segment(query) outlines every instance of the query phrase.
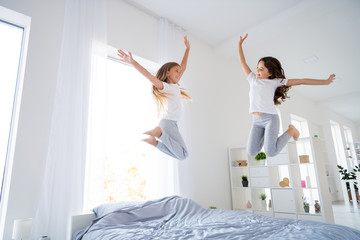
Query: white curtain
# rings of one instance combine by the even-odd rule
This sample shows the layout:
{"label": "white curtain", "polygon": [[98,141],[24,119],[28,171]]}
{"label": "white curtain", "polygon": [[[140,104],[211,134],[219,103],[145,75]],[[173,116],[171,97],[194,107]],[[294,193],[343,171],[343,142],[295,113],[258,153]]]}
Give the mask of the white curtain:
{"label": "white curtain", "polygon": [[71,215],[82,212],[87,144],[88,118],[90,79],[101,77],[101,75],[92,73],[93,64],[104,64],[96,59],[106,57],[106,1],[100,0],[66,0],[62,43],[54,100],[48,150],[41,194],[36,215],[33,222],[32,239],[38,239],[44,235],[50,236],[52,240],[62,240],[67,239],[69,235],[68,228]]}
{"label": "white curtain", "polygon": [[[158,160],[154,162],[154,167],[157,171],[157,174],[153,174],[152,180],[150,184],[151,194],[147,198],[152,198],[171,195],[181,195],[179,176],[179,165],[184,164],[183,162],[189,161],[189,158],[182,160],[176,160],[160,152],[158,154]],[[168,20],[160,18],[158,24],[159,24],[158,41],[158,50],[159,54],[158,59],[160,66],[167,62],[174,62],[181,63],[185,50],[184,40],[185,32],[182,28],[171,23]],[[182,135],[188,148],[190,143],[187,132],[186,116],[183,117],[178,124]],[[180,86],[184,87],[186,80],[186,75],[185,73],[180,82]],[[185,176],[180,176],[181,180]],[[185,107],[186,109],[186,102]]]}

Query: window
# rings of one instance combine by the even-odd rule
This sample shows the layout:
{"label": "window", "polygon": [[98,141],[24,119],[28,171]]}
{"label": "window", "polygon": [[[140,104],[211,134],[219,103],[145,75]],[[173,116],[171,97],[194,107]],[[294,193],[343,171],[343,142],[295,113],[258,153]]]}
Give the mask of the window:
{"label": "window", "polygon": [[[105,140],[104,152],[94,153],[94,149],[98,148],[97,144],[91,144],[92,152],[92,157],[96,156],[89,170],[87,168],[87,175],[92,172],[90,180],[86,180],[84,209],[88,210],[102,203],[124,200],[145,200],[150,193],[153,179],[157,173],[155,168],[158,154],[155,148],[141,141],[141,139],[146,137],[142,133],[155,127],[158,122],[158,118],[157,109],[151,93],[151,84],[149,80],[144,77],[134,68],[118,61],[110,57],[107,61],[107,81],[104,81],[104,107],[107,113],[101,114],[94,113],[92,108],[90,107],[91,122],[89,132],[90,142],[96,142],[97,138]],[[134,56],[140,64],[154,74],[158,67],[155,63],[138,58]],[[93,89],[90,97],[91,105],[94,106],[101,104],[101,97],[96,97],[99,93],[99,88]]]}
{"label": "window", "polygon": [[279,117],[280,122],[279,123],[279,133],[278,134],[279,136],[283,134],[283,130],[282,121],[281,113],[279,108],[276,108],[277,113]]}
{"label": "window", "polygon": [[[300,138],[307,138],[310,136],[309,131],[309,129],[307,120],[298,116],[291,114],[291,123],[299,130],[300,134]],[[311,153],[311,146],[309,141],[299,141],[297,144],[297,149],[298,155],[303,155]],[[310,154],[310,162],[313,162],[311,158],[313,157]]]}
{"label": "window", "polygon": [[319,199],[318,192],[317,190],[312,188],[317,188],[317,179],[315,170],[314,165],[314,159],[313,152],[311,144],[309,129],[309,125],[307,120],[301,117],[291,114],[291,123],[299,130],[300,134],[300,139],[296,142],[297,154],[300,155],[309,155],[309,160],[311,164],[300,164],[300,176],[302,180],[311,179],[311,186],[307,186],[307,189],[303,189],[303,196],[306,196],[312,203],[315,199]]}
{"label": "window", "polygon": [[343,148],[344,150],[344,146],[341,133],[340,126],[337,122],[333,121],[330,121],[331,126],[331,130],[333,139],[334,147],[336,154],[337,163],[345,168],[349,168],[348,167],[344,153]]}
{"label": "window", "polygon": [[22,28],[13,25],[6,22],[0,21],[0,35],[2,36],[0,39],[0,64],[1,68],[0,75],[0,109],[1,113],[0,124],[0,169],[3,170],[5,166],[9,136],[13,108],[14,98],[16,87],[18,71],[18,65],[20,57],[22,40],[23,30]]}
{"label": "window", "polygon": [[0,110],[1,114],[0,123],[0,167],[1,177],[0,209],[1,213],[0,228],[0,237],[3,236],[7,205],[7,201],[12,169],[15,143],[22,91],[23,79],[24,75],[27,47],[30,28],[30,18],[26,16],[0,6],[0,82]]}
{"label": "window", "polygon": [[343,126],[344,130],[344,134],[346,145],[346,157],[348,165],[352,170],[357,164],[356,154],[355,152],[353,139],[351,130],[349,127],[345,126]]}
{"label": "window", "polygon": [[306,119],[300,117],[293,114],[291,114],[291,123],[298,129],[300,133],[300,137],[303,138],[308,137],[310,136],[309,132],[309,128],[308,123]]}

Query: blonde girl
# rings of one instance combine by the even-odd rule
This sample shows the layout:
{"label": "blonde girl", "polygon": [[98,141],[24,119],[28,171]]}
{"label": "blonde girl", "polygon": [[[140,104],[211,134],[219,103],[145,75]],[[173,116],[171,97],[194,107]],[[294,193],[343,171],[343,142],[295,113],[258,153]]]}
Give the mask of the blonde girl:
{"label": "blonde girl", "polygon": [[271,157],[276,156],[285,146],[292,136],[295,141],[299,138],[299,131],[293,125],[289,125],[288,129],[280,136],[278,137],[280,123],[275,106],[282,103],[288,97],[287,92],[291,86],[304,85],[330,85],[336,77],[333,73],[328,79],[323,80],[313,79],[286,79],[285,75],[280,63],[276,58],[270,57],[261,58],[258,62],[256,73],[253,73],[247,64],[244,55],[242,47],[243,43],[248,36],[247,33],[244,38],[240,36],[240,40],[238,44],[238,50],[240,62],[242,69],[245,74],[250,85],[250,104],[249,113],[252,113],[253,122],[248,141],[248,146],[247,148],[249,155],[253,156],[257,155],[263,146],[266,154]]}
{"label": "blonde girl", "polygon": [[118,55],[122,61],[132,65],[134,67],[152,83],[152,93],[157,105],[159,111],[166,111],[159,123],[155,128],[144,133],[145,134],[150,136],[142,141],[154,146],[166,154],[174,158],[182,160],[188,157],[188,151],[184,141],[179,131],[177,122],[179,121],[182,109],[182,98],[190,100],[192,99],[180,88],[179,82],[186,68],[190,47],[189,41],[185,35],[184,40],[186,49],[180,66],[177,62],[169,62],[164,64],[157,72],[156,76],[154,76],[138,63],[133,58],[130,52],[127,54],[121,50],[118,50]]}

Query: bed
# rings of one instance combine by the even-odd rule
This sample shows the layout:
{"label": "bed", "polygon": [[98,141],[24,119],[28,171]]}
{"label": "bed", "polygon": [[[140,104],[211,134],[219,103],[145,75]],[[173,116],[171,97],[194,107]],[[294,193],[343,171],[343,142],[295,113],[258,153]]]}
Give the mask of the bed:
{"label": "bed", "polygon": [[[73,227],[72,231],[74,240],[115,239],[191,239],[345,239],[349,240],[354,239],[360,239],[360,231],[347,227],[333,224],[309,221],[280,218],[274,218],[241,211],[237,211],[216,209],[206,209],[189,199],[176,196],[171,196],[151,201],[141,202],[123,202],[104,204],[93,209],[94,213],[73,217]],[[88,221],[88,223],[80,222],[83,220]],[[77,226],[82,229],[76,231]]]}

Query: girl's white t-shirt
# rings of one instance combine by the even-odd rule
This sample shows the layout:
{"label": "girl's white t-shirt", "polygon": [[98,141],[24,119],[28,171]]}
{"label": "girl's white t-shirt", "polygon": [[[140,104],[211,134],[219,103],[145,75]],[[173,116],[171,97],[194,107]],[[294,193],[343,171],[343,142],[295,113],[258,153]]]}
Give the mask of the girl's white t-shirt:
{"label": "girl's white t-shirt", "polygon": [[163,82],[163,84],[164,88],[159,92],[165,92],[169,95],[167,95],[168,99],[167,104],[167,108],[162,118],[170,120],[179,121],[181,115],[182,105],[182,99],[180,87],[178,84],[169,84],[165,82]]}
{"label": "girl's white t-shirt", "polygon": [[252,72],[246,77],[250,85],[250,90],[249,94],[250,102],[249,113],[258,112],[273,114],[277,114],[274,102],[274,97],[276,89],[279,87],[287,84],[288,79],[256,79],[256,75]]}

